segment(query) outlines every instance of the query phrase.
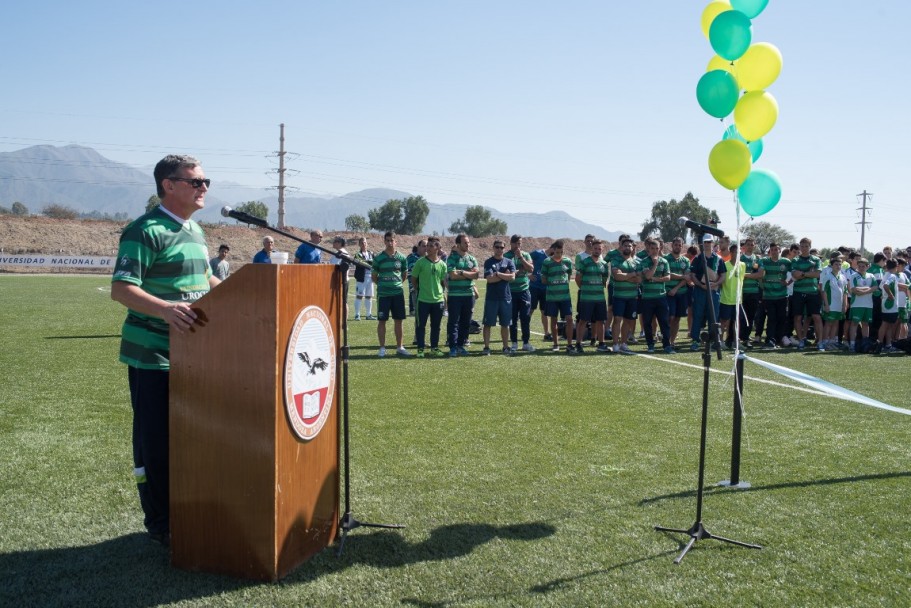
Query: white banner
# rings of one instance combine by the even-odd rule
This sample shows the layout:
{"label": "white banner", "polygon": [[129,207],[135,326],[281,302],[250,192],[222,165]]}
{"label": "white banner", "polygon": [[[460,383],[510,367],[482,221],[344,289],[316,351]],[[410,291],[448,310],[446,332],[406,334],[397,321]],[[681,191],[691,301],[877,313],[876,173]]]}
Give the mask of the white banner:
{"label": "white banner", "polygon": [[0,266],[60,267],[75,268],[106,269],[113,269],[116,257],[91,256],[79,256],[32,254],[4,255],[0,253]]}

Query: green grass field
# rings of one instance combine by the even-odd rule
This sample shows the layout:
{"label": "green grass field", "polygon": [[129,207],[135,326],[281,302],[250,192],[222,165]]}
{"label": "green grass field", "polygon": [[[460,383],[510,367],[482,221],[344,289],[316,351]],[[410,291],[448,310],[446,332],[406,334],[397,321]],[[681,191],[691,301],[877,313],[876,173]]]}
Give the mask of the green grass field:
{"label": "green grass field", "polygon": [[[760,552],[708,540],[699,542],[678,567],[672,563],[685,538],[653,531],[653,525],[689,528],[695,517],[702,374],[700,353],[656,357],[589,354],[575,358],[549,353],[451,359],[376,358],[375,322],[351,323],[352,508],[359,520],[407,524],[402,531],[354,530],[340,558],[330,549],[273,585],[171,569],[166,550],[146,539],[132,477],[129,403],[125,367],[116,361],[124,309],[110,300],[105,277],[0,276],[0,606],[597,606],[911,606],[911,418],[797,389],[787,380],[748,362],[741,478],[753,483],[749,491],[714,487],[729,475],[733,386],[730,374],[712,373],[703,521],[711,532],[764,546]],[[911,408],[907,358],[775,351],[756,356],[823,378],[899,407]],[[730,354],[713,369],[731,371]]]}

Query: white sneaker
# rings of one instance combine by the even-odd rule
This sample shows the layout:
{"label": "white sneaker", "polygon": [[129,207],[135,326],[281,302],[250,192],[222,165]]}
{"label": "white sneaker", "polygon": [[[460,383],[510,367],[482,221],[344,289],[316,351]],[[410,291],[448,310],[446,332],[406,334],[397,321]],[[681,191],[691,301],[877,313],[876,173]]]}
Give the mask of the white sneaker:
{"label": "white sneaker", "polygon": [[511,349],[514,351],[517,351],[518,349],[518,343],[514,341],[511,345]]}
{"label": "white sneaker", "polygon": [[621,344],[619,350],[621,354],[629,355],[633,354],[626,344]]}
{"label": "white sneaker", "polygon": [[620,345],[618,344],[614,344],[612,347],[612,351],[613,353],[617,353],[621,352],[620,349]]}
{"label": "white sneaker", "polygon": [[534,352],[535,348],[529,343],[527,343],[523,345],[522,349],[526,352]]}
{"label": "white sneaker", "polygon": [[380,347],[378,353],[378,357],[380,357],[381,358],[386,356],[386,348],[384,347]]}
{"label": "white sneaker", "polygon": [[396,349],[396,354],[400,356],[410,356],[410,354],[405,347],[400,347]]}
{"label": "white sneaker", "polygon": [[781,341],[782,345],[786,347],[791,346],[792,344],[790,339],[788,336],[784,336]]}

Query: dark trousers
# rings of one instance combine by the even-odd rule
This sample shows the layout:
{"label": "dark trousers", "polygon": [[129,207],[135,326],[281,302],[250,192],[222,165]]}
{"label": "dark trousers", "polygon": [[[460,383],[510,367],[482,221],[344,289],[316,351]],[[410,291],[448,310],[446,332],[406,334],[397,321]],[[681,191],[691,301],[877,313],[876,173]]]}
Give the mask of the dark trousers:
{"label": "dark trousers", "polygon": [[522,342],[526,345],[529,341],[530,337],[531,295],[529,290],[512,293],[512,322],[509,329],[511,342],[517,342],[518,331],[517,322],[521,323]]}
{"label": "dark trousers", "polygon": [[430,303],[418,301],[418,308],[417,321],[415,333],[417,345],[419,349],[425,348],[425,329],[428,318],[430,319],[430,346],[433,350],[439,347],[439,341],[441,321],[443,316],[444,302],[434,303]]}
{"label": "dark trousers", "polygon": [[[690,330],[690,334],[692,339],[697,342],[700,340],[700,334],[703,324],[710,323],[710,318],[706,303],[706,292],[704,289],[696,288],[693,295],[693,326]],[[714,318],[717,320],[720,314],[720,295],[718,291],[710,291],[710,297],[714,311]]]}
{"label": "dark trousers", "polygon": [[[742,310],[739,316],[740,320],[740,336],[741,340],[748,340],[755,321],[757,313],[760,307],[760,294],[756,293],[744,293],[742,296]],[[761,336],[761,330],[757,329],[756,336]]]}
{"label": "dark trousers", "polygon": [[764,306],[766,313],[767,333],[768,339],[773,341],[778,345],[785,334],[787,319],[788,321],[787,306],[787,298],[779,299],[764,299]]}
{"label": "dark trousers", "polygon": [[878,335],[879,329],[882,323],[882,296],[873,295],[873,309],[872,320],[870,324],[870,333],[869,335],[871,339],[878,339]]}
{"label": "dark trousers", "polygon": [[656,316],[662,336],[662,344],[664,348],[668,348],[670,344],[669,311],[666,297],[660,297],[658,298],[641,298],[639,302],[639,312],[642,326],[644,330],[647,344],[651,348],[655,341],[653,331],[653,320]]}
{"label": "dark trousers", "polygon": [[756,313],[753,321],[754,335],[757,340],[762,340],[762,335],[766,327],[766,311],[764,303],[760,295],[760,297]]}
{"label": "dark trousers", "polygon": [[152,533],[169,533],[169,371],[141,369],[129,366],[128,375],[133,413],[133,427],[132,431],[133,457],[140,503],[143,510],[145,527]]}
{"label": "dark trousers", "polygon": [[467,341],[473,308],[474,300],[473,296],[454,296],[450,295],[448,301],[448,307],[449,313],[447,325],[447,332],[450,347],[462,347]]}

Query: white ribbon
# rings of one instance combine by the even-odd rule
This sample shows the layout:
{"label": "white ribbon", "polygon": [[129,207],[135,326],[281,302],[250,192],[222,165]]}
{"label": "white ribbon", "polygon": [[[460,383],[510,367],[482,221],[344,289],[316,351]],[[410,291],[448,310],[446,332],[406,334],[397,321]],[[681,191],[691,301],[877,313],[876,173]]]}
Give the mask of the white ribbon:
{"label": "white ribbon", "polygon": [[746,355],[745,359],[791,379],[817,389],[827,394],[837,398],[877,408],[907,415],[911,415],[911,410],[895,407],[857,393],[818,378],[781,366],[774,364]]}

